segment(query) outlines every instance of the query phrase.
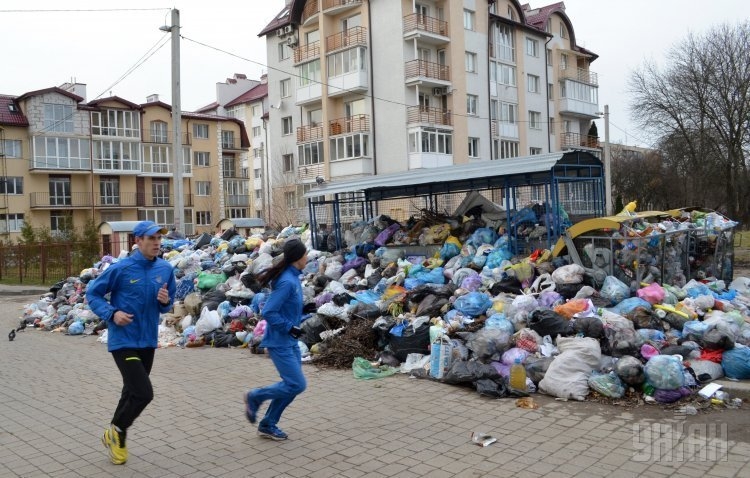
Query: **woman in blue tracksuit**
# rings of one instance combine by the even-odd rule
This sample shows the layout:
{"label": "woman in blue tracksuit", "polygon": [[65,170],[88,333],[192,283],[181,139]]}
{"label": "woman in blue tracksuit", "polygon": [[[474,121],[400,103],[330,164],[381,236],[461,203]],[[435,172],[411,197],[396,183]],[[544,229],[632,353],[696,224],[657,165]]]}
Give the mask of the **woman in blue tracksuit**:
{"label": "woman in blue tracksuit", "polygon": [[299,239],[290,239],[285,242],[283,249],[283,259],[262,273],[258,278],[261,285],[271,284],[271,292],[262,311],[262,315],[267,324],[264,336],[260,346],[266,348],[281,378],[281,382],[261,388],[250,390],[245,395],[246,416],[250,423],[256,423],[258,408],[267,400],[272,401],[258,427],[258,436],[275,440],[285,440],[289,436],[276,426],[284,410],[306,387],[306,382],[301,365],[301,353],[297,342],[301,332],[300,326],[303,306],[303,299],[300,275],[307,262],[307,249]]}
{"label": "woman in blue tracksuit", "polygon": [[[173,267],[159,256],[162,235],[168,230],[150,221],[142,221],[137,224],[133,231],[137,248],[128,256],[111,265],[87,287],[86,298],[91,309],[99,318],[107,322],[107,345],[123,378],[122,393],[110,425],[105,431],[102,440],[113,464],[124,464],[128,458],[126,443],[126,431],[154,397],[149,376],[152,366],[157,343],[160,314],[171,310],[176,288]],[[109,293],[109,301],[105,296]]]}

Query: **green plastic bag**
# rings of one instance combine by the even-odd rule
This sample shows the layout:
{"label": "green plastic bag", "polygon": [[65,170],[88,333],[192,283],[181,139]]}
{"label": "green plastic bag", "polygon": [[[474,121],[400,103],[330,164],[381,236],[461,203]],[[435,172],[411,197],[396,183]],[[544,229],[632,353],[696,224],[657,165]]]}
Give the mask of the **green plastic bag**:
{"label": "green plastic bag", "polygon": [[382,365],[378,367],[373,367],[369,361],[361,357],[355,357],[353,364],[353,374],[355,378],[368,380],[371,379],[375,379],[387,377],[397,373],[398,369],[386,365]]}
{"label": "green plastic bag", "polygon": [[204,290],[209,290],[215,288],[219,284],[225,282],[227,279],[226,275],[222,272],[223,273],[211,273],[206,271],[202,271],[198,274],[197,283],[197,288]]}

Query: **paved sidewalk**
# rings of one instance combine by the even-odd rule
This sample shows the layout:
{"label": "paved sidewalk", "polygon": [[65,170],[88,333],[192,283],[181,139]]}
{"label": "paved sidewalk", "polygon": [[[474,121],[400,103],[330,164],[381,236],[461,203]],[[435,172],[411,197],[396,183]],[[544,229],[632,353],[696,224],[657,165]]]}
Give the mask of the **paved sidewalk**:
{"label": "paved sidewalk", "polygon": [[[729,417],[750,416],[745,409],[734,415],[716,414],[681,417],[668,412],[641,419],[638,410],[552,400],[548,397],[534,397],[542,406],[537,410],[518,409],[512,400],[485,399],[472,390],[399,375],[376,381],[355,381],[350,371],[322,370],[305,364],[308,388],[288,409],[279,425],[291,436],[285,443],[259,439],[243,415],[242,394],[248,388],[277,380],[270,360],[241,349],[158,349],[152,375],[156,399],[130,430],[128,441],[131,457],[125,466],[110,465],[99,438],[119,396],[120,376],[105,347],[94,338],[26,330],[11,343],[2,335],[0,345],[0,477],[333,477],[500,477],[504,476],[711,477],[749,476],[750,443],[737,441],[737,424],[728,424]],[[17,324],[22,305],[36,299],[32,297],[0,297],[0,325],[4,331]],[[488,432],[499,439],[487,448],[470,443],[471,431]]]}

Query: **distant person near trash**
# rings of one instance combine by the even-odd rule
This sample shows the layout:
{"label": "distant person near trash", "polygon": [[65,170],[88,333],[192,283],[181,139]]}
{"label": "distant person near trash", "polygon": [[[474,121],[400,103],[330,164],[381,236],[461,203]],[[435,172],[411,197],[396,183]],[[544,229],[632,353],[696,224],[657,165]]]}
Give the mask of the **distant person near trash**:
{"label": "distant person near trash", "polygon": [[[146,407],[153,400],[153,389],[149,376],[152,366],[157,342],[160,314],[171,311],[176,286],[172,265],[159,257],[162,235],[167,233],[166,229],[150,221],[141,221],[133,229],[137,248],[131,254],[108,267],[102,274],[89,284],[86,295],[90,307],[99,318],[107,322],[107,345],[123,378],[122,393],[109,427],[105,429],[102,441],[113,464],[124,464],[128,458],[126,443],[127,430]],[[109,301],[104,297],[109,293]]]}
{"label": "distant person near trash", "polygon": [[302,332],[300,328],[303,306],[303,293],[299,276],[307,263],[307,251],[305,245],[298,239],[288,239],[283,246],[283,259],[259,275],[258,280],[262,286],[271,285],[271,292],[262,310],[262,317],[268,322],[260,346],[266,348],[281,378],[281,382],[261,388],[250,390],[244,395],[246,416],[250,423],[256,423],[259,408],[266,400],[270,400],[269,406],[258,426],[258,436],[278,441],[287,439],[288,435],[276,426],[284,410],[306,387],[306,380],[302,371],[300,350],[298,344],[298,339]]}

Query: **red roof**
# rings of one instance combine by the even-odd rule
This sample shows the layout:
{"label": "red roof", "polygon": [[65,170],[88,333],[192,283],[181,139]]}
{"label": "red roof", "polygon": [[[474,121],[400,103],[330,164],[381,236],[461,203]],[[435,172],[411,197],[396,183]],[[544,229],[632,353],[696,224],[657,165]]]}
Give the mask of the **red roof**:
{"label": "red roof", "polygon": [[220,106],[218,102],[215,101],[211,103],[196,110],[196,112],[201,113],[203,112],[215,110]]}
{"label": "red roof", "polygon": [[280,27],[290,24],[291,18],[291,11],[294,5],[285,5],[284,7],[274,18],[258,35],[260,37]]}
{"label": "red roof", "polygon": [[15,126],[29,126],[28,120],[22,112],[15,101],[16,97],[7,95],[0,95],[0,125]]}
{"label": "red roof", "polygon": [[258,85],[239,96],[225,105],[225,108],[257,100],[267,96],[268,94],[268,84],[264,83]]}

